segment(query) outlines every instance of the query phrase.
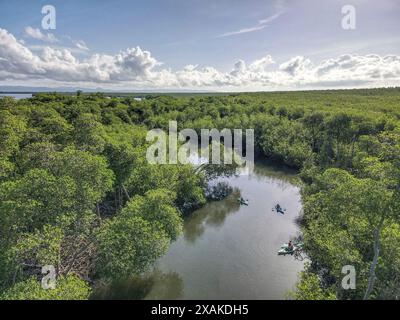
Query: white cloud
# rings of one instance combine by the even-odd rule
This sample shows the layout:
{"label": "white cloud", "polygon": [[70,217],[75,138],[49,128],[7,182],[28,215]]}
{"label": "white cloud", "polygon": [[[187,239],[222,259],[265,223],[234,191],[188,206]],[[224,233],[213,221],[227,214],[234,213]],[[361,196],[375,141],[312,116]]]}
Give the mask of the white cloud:
{"label": "white cloud", "polygon": [[85,42],[81,40],[75,42],[75,46],[79,49],[85,51],[89,51],[89,49]]}
{"label": "white cloud", "polygon": [[237,35],[252,32],[261,30],[265,28],[267,26],[265,25],[256,25],[258,26],[248,27],[250,28],[245,28],[235,31],[224,33],[220,35],[217,36],[217,38],[226,37],[234,35]]}
{"label": "white cloud", "polygon": [[276,4],[276,13],[269,16],[263,19],[259,20],[257,25],[251,27],[245,28],[240,29],[235,31],[229,32],[224,33],[217,36],[216,38],[228,37],[231,36],[258,31],[262,30],[268,26],[268,24],[280,17],[285,11],[284,6],[284,2],[279,0]]}
{"label": "white cloud", "polygon": [[0,28],[0,81],[24,83],[29,86],[33,83],[72,84],[84,87],[93,87],[100,86],[110,88],[131,88],[175,89],[184,88],[192,89],[235,90],[267,90],[305,88],[320,88],[400,85],[400,56],[392,55],[384,56],[347,54],[325,60],[317,64],[302,56],[297,56],[277,66],[272,57],[267,55],[249,63],[239,59],[230,71],[224,72],[210,66],[200,68],[197,64],[188,65],[181,70],[173,71],[163,66],[150,52],[137,47],[124,50],[115,55],[94,54],[84,59],[77,58],[72,51],[64,48],[45,46],[39,50],[33,52],[6,30]]}
{"label": "white cloud", "polygon": [[109,82],[113,82],[144,79],[149,76],[149,70],[156,66],[157,62],[148,51],[143,51],[139,48],[133,48],[122,51],[115,56],[96,54],[87,59],[80,61],[67,49],[58,49],[50,47],[45,47],[38,53],[34,53],[22,44],[11,34],[7,31],[0,28],[0,57],[3,58],[0,62],[0,69],[9,75],[26,75],[32,78],[46,79],[50,79],[58,81],[64,81]]}
{"label": "white cloud", "polygon": [[[79,49],[79,48],[75,46],[71,46],[57,45],[52,44],[51,47],[51,48],[61,50],[67,50],[74,54],[83,54],[88,55],[89,51],[87,50]],[[50,46],[47,44],[38,44],[32,45],[30,44],[25,46],[33,52],[41,52],[46,48]]]}
{"label": "white cloud", "polygon": [[310,60],[305,58],[301,56],[297,56],[284,63],[280,65],[279,69],[287,73],[292,76],[294,76],[308,72],[308,70],[312,69],[312,64]]}
{"label": "white cloud", "polygon": [[249,70],[253,72],[263,72],[270,66],[275,63],[273,59],[270,55],[268,55],[260,59],[253,61],[249,66]]}
{"label": "white cloud", "polygon": [[247,68],[246,65],[245,61],[240,59],[234,64],[234,68],[230,73],[232,76],[239,77],[245,74]]}
{"label": "white cloud", "polygon": [[51,33],[43,34],[40,29],[31,27],[32,26],[29,26],[25,28],[25,34],[28,36],[37,40],[39,40],[51,43],[58,42],[58,39]]}
{"label": "white cloud", "polygon": [[273,21],[282,15],[285,12],[282,10],[280,11],[277,12],[277,13],[270,16],[264,19],[260,20],[259,19],[259,24],[267,24]]}

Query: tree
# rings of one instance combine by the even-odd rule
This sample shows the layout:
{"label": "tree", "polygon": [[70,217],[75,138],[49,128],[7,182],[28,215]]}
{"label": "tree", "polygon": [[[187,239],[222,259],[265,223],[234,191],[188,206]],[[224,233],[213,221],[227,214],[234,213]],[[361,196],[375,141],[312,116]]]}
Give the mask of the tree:
{"label": "tree", "polygon": [[108,167],[107,160],[103,157],[98,155],[94,155],[86,151],[81,151],[71,147],[67,147],[61,152],[54,153],[54,159],[48,169],[56,176],[72,178],[76,185],[75,202],[75,210],[80,211],[92,210],[98,202],[112,189],[115,177],[112,171]]}
{"label": "tree", "polygon": [[174,201],[176,196],[173,192],[163,189],[157,189],[146,192],[145,196],[135,196],[124,208],[121,213],[123,217],[137,216],[142,218],[150,223],[157,229],[166,233],[170,239],[175,240],[182,231],[182,219],[179,212],[174,206]]}
{"label": "tree", "polygon": [[101,123],[96,120],[96,117],[91,114],[86,113],[78,116],[75,122],[74,138],[76,142],[77,148],[84,151],[89,151],[96,154],[100,154],[104,150],[105,144],[105,132],[103,127]]}
{"label": "tree", "polygon": [[[394,193],[385,186],[370,179],[359,179],[340,169],[327,169],[316,182],[320,191],[306,198],[304,209],[306,213],[306,223],[307,227],[304,231],[305,242],[314,244],[310,249],[311,258],[328,268],[336,278],[340,278],[341,267],[348,264],[355,266],[359,277],[357,288],[358,296],[368,298],[374,286],[375,273],[378,263],[380,240],[381,233],[386,224],[391,222],[396,215]],[[366,290],[364,295],[362,290]]]}
{"label": "tree", "polygon": [[0,110],[0,159],[5,159],[16,153],[15,152],[19,149],[19,145],[26,131],[26,121],[23,117],[19,117],[12,114],[6,110]]}
{"label": "tree", "polygon": [[147,270],[150,265],[167,250],[170,241],[166,233],[156,228],[149,222],[138,216],[137,215],[119,215],[105,222],[101,227],[97,236],[98,242],[98,256],[96,262],[96,269],[99,276],[107,278],[119,279],[131,275],[139,274]]}
{"label": "tree", "polygon": [[0,185],[0,224],[2,239],[6,243],[12,241],[21,232],[30,232],[49,223],[54,223],[58,216],[65,214],[74,210],[76,203],[75,193],[77,192],[77,187],[75,182],[69,177],[65,176],[58,178],[46,171],[41,169],[35,169],[30,171],[22,177],[14,181],[9,181],[5,182]]}
{"label": "tree", "polygon": [[298,300],[336,300],[336,296],[332,289],[326,290],[322,289],[320,281],[317,275],[307,270],[306,266],[306,270],[299,273],[299,279],[296,285],[296,289],[292,292],[289,293],[289,297]]}
{"label": "tree", "polygon": [[69,275],[64,277],[58,277],[57,280],[55,289],[43,289],[40,282],[36,277],[32,277],[25,281],[18,283],[0,295],[0,300],[87,300],[91,294],[91,290],[89,284],[74,275]]}
{"label": "tree", "polygon": [[307,129],[309,133],[311,142],[312,150],[314,152],[319,152],[322,138],[321,134],[323,129],[324,114],[320,112],[313,111],[313,112],[306,114],[303,119],[304,124]]}
{"label": "tree", "polygon": [[336,143],[336,152],[335,154],[336,162],[340,164],[345,164],[343,159],[344,157],[341,152],[341,147],[350,141],[353,134],[352,127],[352,118],[346,113],[342,112],[340,113],[336,113],[332,115],[327,119],[325,124],[328,136],[328,140],[334,140]]}

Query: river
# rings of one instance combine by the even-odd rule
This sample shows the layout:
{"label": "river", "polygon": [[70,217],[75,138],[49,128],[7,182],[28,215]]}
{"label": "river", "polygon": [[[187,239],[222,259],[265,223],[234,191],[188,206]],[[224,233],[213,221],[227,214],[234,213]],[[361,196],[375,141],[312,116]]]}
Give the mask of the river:
{"label": "river", "polygon": [[[277,256],[277,249],[290,238],[299,234],[299,229],[295,221],[301,210],[301,200],[298,186],[294,183],[296,178],[294,173],[279,167],[257,163],[252,175],[243,175],[219,179],[227,182],[235,188],[234,193],[224,200],[212,202],[191,214],[185,221],[183,234],[177,241],[173,242],[167,254],[156,262],[154,271],[145,277],[121,281],[96,292],[93,298],[122,299],[285,299],[287,292],[293,288],[297,280],[298,272],[302,270],[304,263],[291,256]],[[284,215],[276,213],[271,209],[278,203],[287,210]],[[249,206],[240,206],[236,199],[240,195],[249,201]]]}

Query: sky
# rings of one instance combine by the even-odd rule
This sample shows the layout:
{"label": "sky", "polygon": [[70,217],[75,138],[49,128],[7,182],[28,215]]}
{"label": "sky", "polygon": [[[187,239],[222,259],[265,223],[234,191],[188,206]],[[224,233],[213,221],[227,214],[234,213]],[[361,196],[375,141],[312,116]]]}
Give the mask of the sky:
{"label": "sky", "polygon": [[[97,88],[108,90],[199,90],[222,91],[257,91],[400,86],[400,0],[184,0],[108,1],[102,0],[68,1],[0,0],[0,86],[31,86]],[[42,7],[49,4],[55,8],[55,29],[44,29],[42,25]],[[350,5],[354,11],[342,10]]]}

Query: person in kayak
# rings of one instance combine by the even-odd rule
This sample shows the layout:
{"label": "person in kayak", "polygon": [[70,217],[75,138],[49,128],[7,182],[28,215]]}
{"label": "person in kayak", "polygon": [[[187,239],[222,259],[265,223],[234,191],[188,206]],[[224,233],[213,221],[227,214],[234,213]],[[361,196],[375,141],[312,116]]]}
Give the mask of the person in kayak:
{"label": "person in kayak", "polygon": [[294,246],[291,240],[290,240],[288,244],[288,251],[293,251],[294,247]]}
{"label": "person in kayak", "polygon": [[276,212],[284,214],[282,213],[284,213],[283,208],[279,205],[281,204],[278,204],[275,206]]}

